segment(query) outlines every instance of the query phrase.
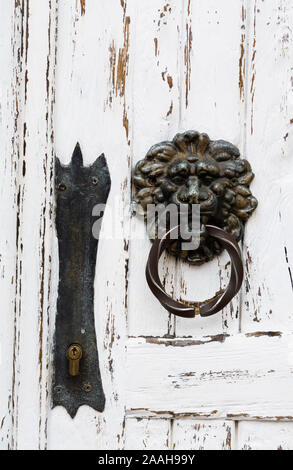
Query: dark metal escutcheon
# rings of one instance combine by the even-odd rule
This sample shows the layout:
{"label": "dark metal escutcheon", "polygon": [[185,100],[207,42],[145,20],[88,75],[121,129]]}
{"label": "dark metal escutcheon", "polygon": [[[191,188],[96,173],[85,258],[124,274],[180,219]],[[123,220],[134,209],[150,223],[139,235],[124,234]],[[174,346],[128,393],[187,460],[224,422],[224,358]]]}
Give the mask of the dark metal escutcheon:
{"label": "dark metal escutcheon", "polygon": [[69,166],[62,166],[56,157],[55,176],[56,206],[56,224],[59,252],[59,279],[56,324],[54,346],[53,407],[60,405],[64,406],[73,419],[80,405],[88,405],[100,412],[104,410],[105,401],[100,372],[96,339],[93,302],[94,298],[94,280],[98,239],[93,236],[92,231],[93,221],[92,212],[95,205],[100,204],[106,204],[111,184],[109,172],[106,160],[103,154],[90,166],[84,168],[81,147],[77,143]]}

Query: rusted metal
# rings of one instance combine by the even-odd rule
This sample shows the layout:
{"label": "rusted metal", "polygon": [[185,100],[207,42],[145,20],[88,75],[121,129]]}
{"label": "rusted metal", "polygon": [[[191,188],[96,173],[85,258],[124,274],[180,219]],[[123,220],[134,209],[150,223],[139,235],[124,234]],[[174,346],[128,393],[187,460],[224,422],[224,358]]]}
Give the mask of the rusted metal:
{"label": "rusted metal", "polygon": [[73,418],[79,406],[88,405],[99,411],[104,411],[105,399],[101,380],[95,331],[93,302],[94,298],[94,280],[98,239],[92,235],[92,227],[95,220],[92,215],[93,207],[98,204],[106,204],[111,185],[109,171],[103,154],[90,167],[84,167],[81,150],[77,143],[69,166],[63,166],[56,157],[55,176],[56,206],[56,223],[59,251],[59,280],[54,348],[54,369],[52,406],[63,405]]}
{"label": "rusted metal", "polygon": [[237,242],[242,238],[244,225],[257,206],[257,200],[252,196],[249,186],[254,177],[250,165],[247,160],[241,159],[238,148],[229,142],[222,140],[213,141],[205,134],[191,130],[176,135],[172,141],[164,141],[151,147],[144,159],[140,160],[136,165],[133,178],[134,184],[137,189],[135,199],[146,212],[148,204],[162,204],[167,205],[171,203],[178,205],[182,204],[200,204],[201,221],[200,238],[200,245],[198,249],[186,251],[182,249],[180,237],[168,246],[168,252],[193,265],[199,265],[212,259],[222,251],[222,246],[217,240],[209,235],[205,225],[214,225],[233,235]]}

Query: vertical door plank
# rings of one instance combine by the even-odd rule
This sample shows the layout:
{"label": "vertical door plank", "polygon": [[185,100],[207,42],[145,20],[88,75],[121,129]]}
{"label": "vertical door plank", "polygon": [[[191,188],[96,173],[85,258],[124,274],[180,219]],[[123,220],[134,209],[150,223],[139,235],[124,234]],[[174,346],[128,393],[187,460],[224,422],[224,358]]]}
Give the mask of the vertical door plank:
{"label": "vertical door plank", "polygon": [[[289,1],[277,4],[266,4],[256,1],[250,7],[249,62],[249,73],[246,93],[247,97],[247,154],[252,164],[256,177],[253,187],[259,201],[259,207],[247,228],[245,238],[246,274],[241,327],[243,331],[268,330],[292,330],[292,286],[290,256],[293,247],[290,236],[292,213],[290,199],[292,193],[290,156],[292,100],[292,38],[290,26],[293,16],[293,8]],[[242,449],[292,449],[292,423],[261,423],[239,422],[238,446]]]}
{"label": "vertical door plank", "polygon": [[186,418],[188,419],[179,419],[174,421],[172,440],[172,450],[232,450],[235,446],[235,429],[233,421],[209,420],[208,421],[202,420],[197,420]]}
{"label": "vertical door plank", "polygon": [[17,247],[15,289],[15,315],[13,348],[14,360],[11,403],[12,403],[12,428],[11,447],[15,449],[42,448],[46,446],[48,393],[48,363],[49,357],[48,324],[50,269],[50,242],[52,226],[52,190],[53,168],[52,117],[54,98],[55,45],[56,25],[56,1],[47,2],[43,1],[40,9],[40,2],[26,0],[22,2],[15,2],[15,28],[20,21],[21,41],[19,56],[16,60],[20,102],[18,103],[15,156],[18,160],[17,217],[17,228],[16,241]]}
{"label": "vertical door plank", "polygon": [[[172,140],[178,129],[180,106],[179,102],[180,90],[180,72],[178,59],[180,46],[182,4],[173,0],[168,2],[152,0],[145,2],[131,2],[135,5],[136,15],[134,32],[135,58],[132,73],[131,85],[133,98],[132,153],[132,168],[137,161],[143,158],[151,146],[164,140]],[[151,244],[147,237],[146,228],[142,217],[133,217],[131,226],[129,296],[129,326],[128,331],[130,336],[160,336],[174,333],[173,326],[173,319],[152,294],[147,285],[145,277],[145,267]],[[172,293],[175,285],[175,260],[163,254],[161,264],[161,277],[168,292]]]}
{"label": "vertical door plank", "polygon": [[21,139],[18,119],[21,109],[21,75],[22,59],[21,50],[23,37],[21,33],[22,26],[21,7],[7,0],[2,7],[0,19],[0,58],[1,78],[0,101],[0,175],[1,181],[0,188],[0,210],[1,218],[0,243],[0,288],[1,304],[0,327],[0,369],[1,377],[0,400],[0,448],[5,450],[11,448],[12,442],[11,430],[14,418],[14,402],[11,396],[13,389],[13,381],[15,374],[14,361],[16,352],[13,346],[13,338],[15,334],[15,303],[14,299],[17,281],[16,274],[16,261],[17,241],[16,237],[17,225],[17,214],[18,200],[17,196],[18,174],[22,172],[21,163]]}
{"label": "vertical door plank", "polygon": [[[247,227],[244,242],[246,271],[242,310],[241,331],[292,331],[293,322],[292,299],[293,292],[292,271],[292,255],[293,251],[292,232],[292,167],[291,149],[293,140],[292,75],[293,43],[291,27],[293,19],[293,6],[290,1],[274,2],[263,2],[256,0],[250,4],[250,25],[249,38],[248,77],[246,93],[247,105],[247,155],[256,176],[252,188],[259,201],[259,206]],[[242,449],[292,449],[292,423],[239,422],[238,446]]]}
{"label": "vertical door plank", "polygon": [[125,450],[165,450],[170,448],[170,440],[171,424],[169,419],[132,418],[126,418],[125,435],[126,433],[125,446]]}
{"label": "vertical door plank", "polygon": [[293,92],[292,82],[293,38],[291,28],[293,17],[293,6],[291,0],[284,0],[280,2],[264,2],[256,0],[250,3],[250,20],[248,77],[247,90],[247,155],[256,176],[251,188],[259,201],[259,205],[247,226],[245,237],[245,250],[246,272],[242,320],[241,326],[243,331],[264,330],[287,330],[292,331],[293,319],[292,301],[293,297],[292,265],[293,248],[292,225],[293,215],[291,202],[293,193],[292,176],[293,110],[292,106]]}
{"label": "vertical door plank", "polygon": [[[242,92],[242,76],[244,67],[242,63],[246,19],[245,14],[244,2],[231,0],[224,2],[202,0],[194,3],[189,1],[185,1],[185,9],[181,56],[182,79],[181,84],[181,113],[180,126],[181,130],[195,129],[201,132],[208,133],[211,139],[225,139],[237,145],[243,152],[243,142],[242,131],[244,106]],[[199,267],[190,266],[180,262],[178,269],[178,286],[180,298],[188,300],[204,300],[212,297],[220,288],[224,288],[227,284],[230,276],[230,264],[228,255],[224,252],[220,257]],[[239,294],[223,311],[209,318],[181,319],[176,319],[176,335],[197,337],[237,332],[239,327]]]}
{"label": "vertical door plank", "polygon": [[[59,3],[59,26],[57,68],[55,121],[56,131],[56,153],[63,163],[69,163],[75,143],[79,141],[83,153],[85,165],[93,161],[104,151],[108,164],[112,182],[103,223],[113,223],[116,231],[115,238],[100,240],[97,259],[95,286],[95,318],[100,367],[107,406],[102,414],[86,406],[80,407],[73,421],[62,407],[57,407],[50,412],[48,445],[50,449],[66,448],[97,449],[116,449],[123,447],[124,433],[124,397],[123,393],[124,381],[128,379],[124,374],[128,271],[128,245],[127,220],[124,216],[129,205],[130,187],[130,158],[131,126],[130,119],[131,103],[128,88],[128,79],[130,63],[132,55],[132,28],[135,23],[132,19],[131,12],[124,2],[116,1],[101,4],[93,0],[87,0],[82,10],[78,2],[72,1]],[[55,238],[54,272],[56,271],[58,257]],[[56,294],[57,281],[53,287]]]}
{"label": "vertical door plank", "polygon": [[240,423],[238,435],[238,449],[245,450],[293,450],[293,422],[254,422],[244,421]]}

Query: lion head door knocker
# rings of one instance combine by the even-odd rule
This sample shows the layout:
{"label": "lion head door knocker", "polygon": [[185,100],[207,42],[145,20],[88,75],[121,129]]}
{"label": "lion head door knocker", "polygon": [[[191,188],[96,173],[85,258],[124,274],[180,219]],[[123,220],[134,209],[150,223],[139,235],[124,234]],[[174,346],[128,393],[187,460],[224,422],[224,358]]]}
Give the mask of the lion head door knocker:
{"label": "lion head door knocker", "polygon": [[[144,159],[140,160],[135,167],[133,179],[136,190],[135,201],[142,207],[145,215],[150,204],[177,205],[186,204],[191,213],[192,206],[196,204],[200,206],[200,243],[197,248],[186,251],[183,247],[179,226],[170,225],[161,236],[155,239],[150,252],[146,268],[146,278],[151,291],[168,311],[182,317],[193,317],[197,314],[208,316],[220,311],[236,294],[241,286],[243,278],[243,267],[240,249],[237,242],[242,239],[244,224],[257,206],[257,200],[252,195],[249,187],[254,175],[247,160],[241,159],[238,148],[224,140],[211,141],[207,134],[201,134],[195,131],[188,131],[176,135],[172,141],[164,141],[151,147]],[[193,265],[200,265],[212,259],[226,249],[231,259],[231,273],[229,283],[225,290],[218,293],[210,300],[202,302],[178,302],[166,293],[159,278],[158,269],[159,258],[165,249],[171,254]],[[174,238],[175,232],[180,234]]]}

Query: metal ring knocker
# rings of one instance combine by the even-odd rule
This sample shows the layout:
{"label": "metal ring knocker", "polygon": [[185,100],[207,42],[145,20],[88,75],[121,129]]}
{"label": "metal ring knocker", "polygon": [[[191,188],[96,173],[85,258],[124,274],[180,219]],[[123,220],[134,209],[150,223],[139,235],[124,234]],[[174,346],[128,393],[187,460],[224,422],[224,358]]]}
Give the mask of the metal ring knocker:
{"label": "metal ring knocker", "polygon": [[174,241],[171,237],[172,233],[178,230],[178,226],[172,228],[160,239],[155,240],[150,251],[146,268],[146,278],[149,286],[152,292],[157,298],[163,307],[171,313],[181,317],[192,318],[199,314],[203,317],[212,315],[223,309],[232,299],[237,293],[241,286],[243,278],[243,267],[240,249],[234,237],[222,229],[212,225],[206,225],[206,230],[211,236],[216,238],[229,253],[231,260],[231,272],[229,284],[224,291],[217,294],[210,300],[202,302],[187,302],[185,304],[174,299],[166,293],[159,278],[158,269],[159,260],[164,250]]}
{"label": "metal ring knocker", "polygon": [[[243,278],[243,268],[240,249],[237,242],[242,238],[245,223],[257,207],[257,201],[250,191],[250,184],[254,177],[250,164],[247,160],[240,158],[240,152],[236,146],[225,140],[211,140],[207,134],[191,130],[176,134],[172,141],[163,141],[151,147],[144,158],[136,163],[133,179],[136,190],[135,202],[141,206],[146,216],[148,216],[148,206],[160,204],[167,208],[169,204],[177,207],[180,214],[180,204],[186,204],[191,215],[193,204],[199,204],[200,210],[201,232],[205,229],[208,236],[204,236],[198,249],[187,252],[182,248],[181,237],[174,244],[175,229],[177,234],[178,226],[176,221],[163,237],[155,240],[150,252],[146,268],[146,276],[149,287],[165,309],[178,316],[191,318],[197,315],[210,316],[224,308],[239,291]],[[224,291],[217,292],[213,298],[202,302],[179,302],[166,293],[159,278],[158,267],[160,256],[166,248],[169,253],[184,261],[197,266],[209,261],[220,254],[223,248],[227,250],[231,259],[231,272],[229,284]]]}

